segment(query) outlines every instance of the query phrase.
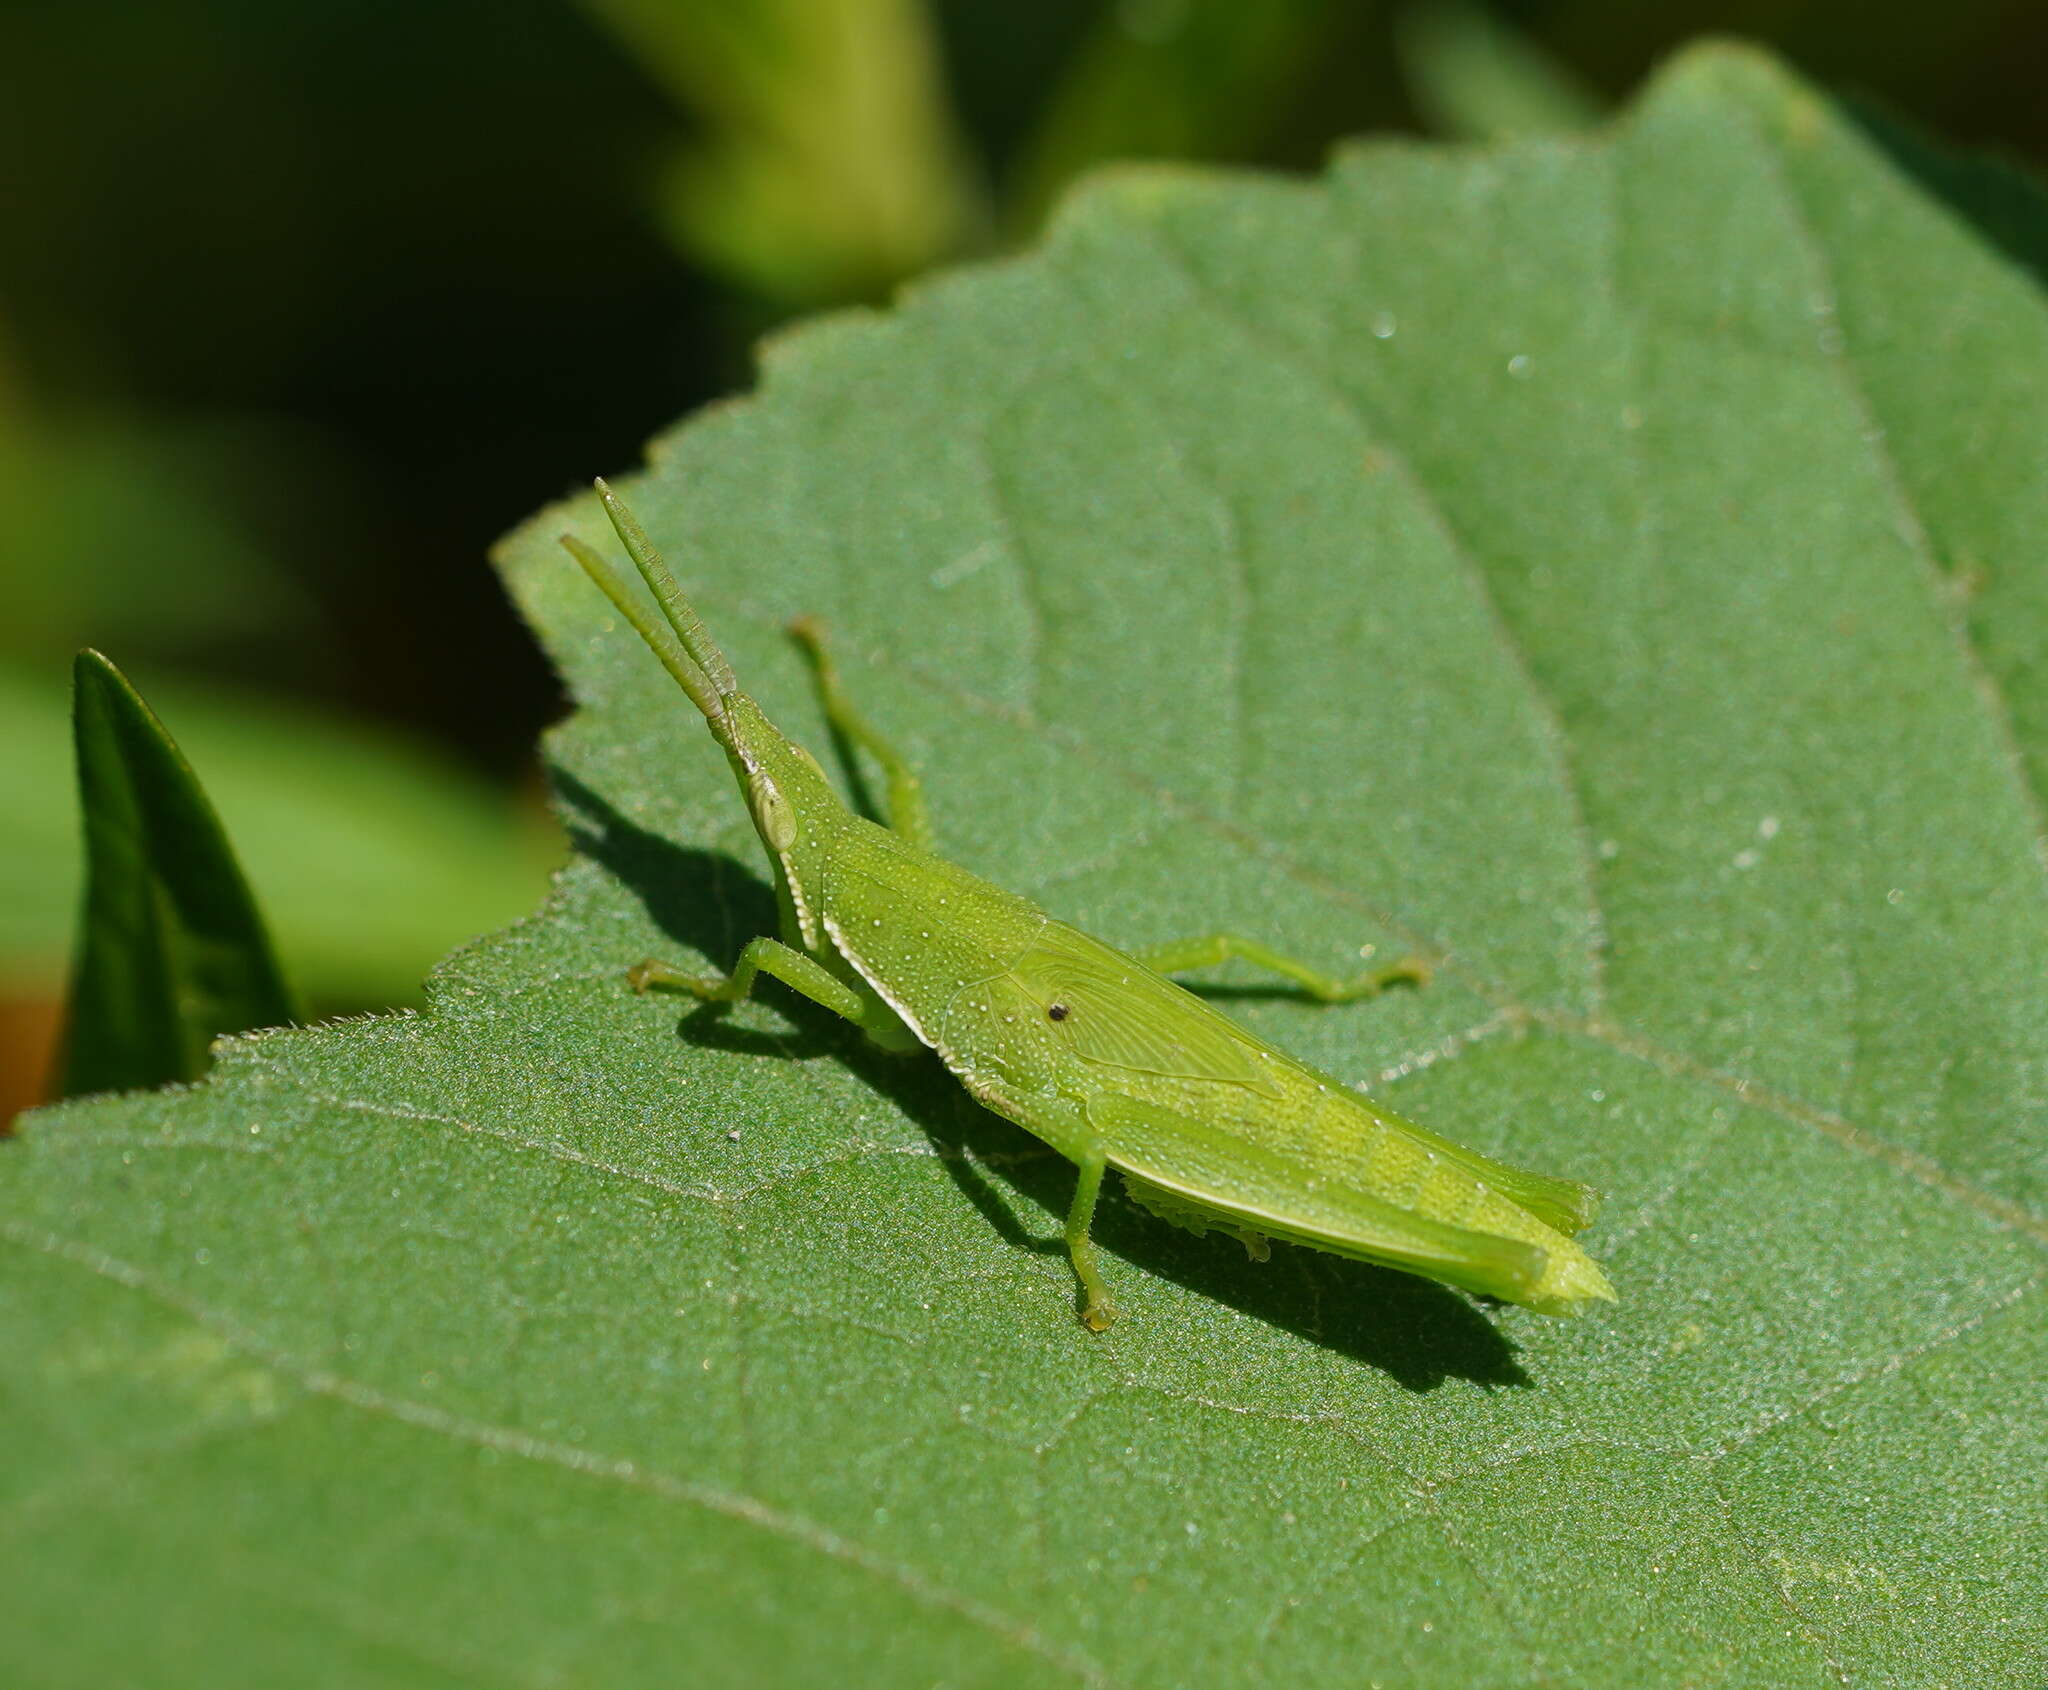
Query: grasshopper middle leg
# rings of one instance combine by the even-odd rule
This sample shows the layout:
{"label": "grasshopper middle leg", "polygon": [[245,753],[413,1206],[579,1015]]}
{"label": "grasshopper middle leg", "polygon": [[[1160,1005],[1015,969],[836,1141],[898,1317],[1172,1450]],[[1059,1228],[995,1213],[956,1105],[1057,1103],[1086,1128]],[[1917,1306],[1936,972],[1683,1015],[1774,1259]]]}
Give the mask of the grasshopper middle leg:
{"label": "grasshopper middle leg", "polygon": [[1116,1312],[1098,1266],[1090,1228],[1106,1165],[1105,1159],[1098,1154],[1081,1162],[1076,1192],[1065,1228],[1065,1236],[1074,1269],[1083,1289],[1084,1299],[1081,1320],[1091,1331],[1100,1332],[1111,1326]]}

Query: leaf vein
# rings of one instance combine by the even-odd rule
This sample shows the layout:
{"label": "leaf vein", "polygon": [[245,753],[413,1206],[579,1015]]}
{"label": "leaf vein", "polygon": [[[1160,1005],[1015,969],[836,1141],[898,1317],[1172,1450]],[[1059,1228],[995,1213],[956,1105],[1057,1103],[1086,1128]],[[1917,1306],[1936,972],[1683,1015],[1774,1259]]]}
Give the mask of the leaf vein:
{"label": "leaf vein", "polygon": [[2030,778],[2008,700],[1977,644],[1962,605],[1936,555],[1930,529],[1891,446],[1891,431],[1882,424],[1868,385],[1850,349],[1848,329],[1841,316],[1839,284],[1823,238],[1778,149],[1770,144],[1753,118],[1743,118],[1789,213],[1789,221],[1837,334],[1819,337],[1822,353],[1835,368],[1843,391],[1865,425],[1861,437],[1891,500],[1899,533],[1916,561],[1934,611],[1946,631],[1963,672],[1986,711],[2005,769],[2031,830],[2032,853],[2038,873],[2037,889],[2048,899],[2048,802]]}

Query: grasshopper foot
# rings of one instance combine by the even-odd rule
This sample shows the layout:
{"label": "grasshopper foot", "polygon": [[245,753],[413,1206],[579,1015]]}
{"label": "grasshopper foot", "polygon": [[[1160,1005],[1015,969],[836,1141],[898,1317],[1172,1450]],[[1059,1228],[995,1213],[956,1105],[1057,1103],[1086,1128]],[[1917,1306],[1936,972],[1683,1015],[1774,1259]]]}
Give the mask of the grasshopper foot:
{"label": "grasshopper foot", "polygon": [[651,990],[682,991],[701,998],[710,996],[720,983],[716,981],[709,981],[654,958],[647,958],[630,968],[625,976],[632,991],[643,995]]}
{"label": "grasshopper foot", "polygon": [[1418,989],[1427,988],[1433,981],[1433,967],[1430,962],[1420,956],[1408,956],[1382,970],[1376,975],[1377,989],[1405,982]]}

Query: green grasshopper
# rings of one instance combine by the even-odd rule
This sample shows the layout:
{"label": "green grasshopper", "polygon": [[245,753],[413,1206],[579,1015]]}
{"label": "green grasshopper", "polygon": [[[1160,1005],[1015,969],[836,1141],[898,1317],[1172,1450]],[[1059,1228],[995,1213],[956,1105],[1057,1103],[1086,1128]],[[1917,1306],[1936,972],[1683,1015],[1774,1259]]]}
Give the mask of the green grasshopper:
{"label": "green grasshopper", "polygon": [[702,713],[728,758],[773,867],[782,936],[751,938],[728,977],[705,977],[650,960],[629,971],[633,987],[675,989],[715,1003],[743,999],[763,972],[860,1027],[878,1046],[902,1052],[928,1046],[979,1102],[1043,1140],[1080,1169],[1065,1231],[1087,1327],[1101,1332],[1115,1317],[1089,1231],[1106,1168],[1116,1166],[1141,1207],[1195,1233],[1234,1233],[1258,1260],[1275,1238],[1403,1270],[1559,1316],[1615,1293],[1572,1236],[1591,1223],[1598,1199],[1584,1184],[1513,1169],[1402,1119],[1252,1035],[1162,974],[1237,958],[1279,973],[1327,1002],[1363,997],[1418,969],[1404,963],[1344,983],[1256,943],[1225,933],[1127,955],[936,855],[916,773],[850,706],[814,623],[798,622],[828,720],[846,741],[872,754],[887,779],[889,827],[856,816],[837,796],[814,756],[776,730],[745,691],[632,514],[602,480],[597,481],[610,522],[660,609],[662,621],[593,548],[566,534],[563,543]]}

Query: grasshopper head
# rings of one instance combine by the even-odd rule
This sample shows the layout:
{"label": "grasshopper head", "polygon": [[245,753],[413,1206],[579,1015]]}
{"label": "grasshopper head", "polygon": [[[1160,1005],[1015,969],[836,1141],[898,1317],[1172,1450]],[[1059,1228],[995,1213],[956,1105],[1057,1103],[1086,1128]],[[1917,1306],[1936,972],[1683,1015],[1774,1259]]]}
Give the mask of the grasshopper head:
{"label": "grasshopper head", "polygon": [[776,729],[748,694],[734,692],[722,722],[714,720],[711,729],[725,747],[757,832],[775,861],[793,904],[806,944],[815,949],[823,943],[811,894],[821,881],[824,863],[838,834],[852,819],[811,752]]}
{"label": "grasshopper head", "polygon": [[594,550],[574,536],[562,536],[563,545],[633,627],[705,717],[710,730],[727,753],[756,829],[778,866],[808,944],[822,943],[807,890],[816,886],[822,857],[832,837],[850,818],[811,753],[779,732],[738,684],[730,666],[636,520],[601,478],[595,483],[614,528],[660,610],[659,621],[646,604]]}

